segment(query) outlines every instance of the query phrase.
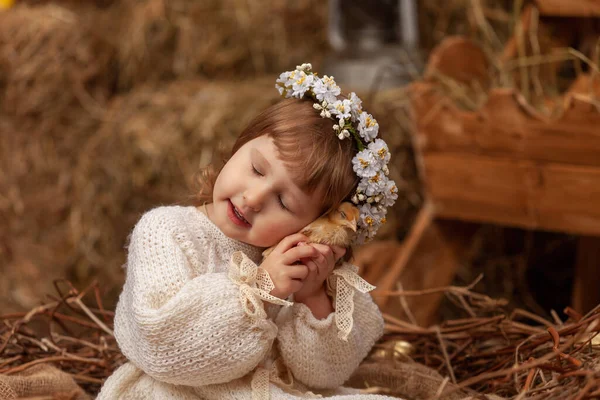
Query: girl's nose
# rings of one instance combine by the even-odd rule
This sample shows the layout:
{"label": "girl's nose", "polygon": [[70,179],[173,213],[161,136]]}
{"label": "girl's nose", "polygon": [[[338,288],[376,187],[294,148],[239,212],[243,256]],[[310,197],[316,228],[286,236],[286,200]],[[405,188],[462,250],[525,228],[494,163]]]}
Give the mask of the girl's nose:
{"label": "girl's nose", "polygon": [[255,212],[259,212],[262,207],[264,201],[266,197],[268,191],[266,187],[261,185],[256,185],[246,190],[243,195],[244,201],[245,199],[245,204]]}

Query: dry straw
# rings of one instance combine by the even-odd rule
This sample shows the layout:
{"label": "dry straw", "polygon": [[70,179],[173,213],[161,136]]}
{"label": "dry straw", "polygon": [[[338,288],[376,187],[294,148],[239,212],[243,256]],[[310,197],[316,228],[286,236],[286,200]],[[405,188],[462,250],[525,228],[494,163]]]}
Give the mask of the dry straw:
{"label": "dry straw", "polygon": [[82,106],[93,115],[105,102],[110,93],[109,65],[112,55],[112,50],[82,23],[78,15],[60,6],[51,4],[38,7],[19,6],[0,14],[0,113],[6,116],[21,118],[36,118],[36,124],[48,127],[47,131],[54,131],[57,120],[70,117],[70,122],[78,119],[73,115]]}
{"label": "dry straw", "polygon": [[[96,283],[80,292],[67,281],[55,281],[56,294],[43,304],[23,313],[8,314],[0,316],[0,375],[14,376],[34,366],[46,363],[51,363],[70,375],[88,394],[97,394],[103,381],[119,366],[126,361],[117,346],[112,330],[112,321],[115,313],[105,310],[101,297],[101,293]],[[44,393],[49,396],[54,393]]]}
{"label": "dry straw", "polygon": [[194,76],[240,78],[278,72],[308,60],[318,64],[327,47],[326,31],[327,21],[327,6],[318,0],[276,1],[267,0],[251,1],[229,0],[192,1],[188,0],[151,0],[137,1],[129,0],[115,6],[113,12],[115,17],[127,22],[121,23],[119,36],[115,38],[115,44],[118,49],[119,83],[121,88],[128,88],[144,81],[176,77],[190,78]]}
{"label": "dry straw", "polygon": [[[517,309],[509,312],[504,309],[506,301],[493,299],[471,290],[480,278],[466,288],[453,286],[426,290],[390,292],[389,296],[420,296],[433,293],[445,293],[469,317],[444,321],[441,325],[425,328],[385,315],[387,335],[370,357],[371,361],[391,367],[408,358],[425,365],[449,377],[453,384],[440,391],[433,399],[442,398],[460,390],[471,389],[479,393],[498,395],[507,398],[530,399],[584,399],[597,397],[600,393],[600,345],[596,336],[600,330],[600,305],[584,316],[569,308],[564,311],[569,317],[567,321],[556,320],[550,321],[525,310]],[[397,343],[406,342],[411,343],[411,351],[399,351]]]}

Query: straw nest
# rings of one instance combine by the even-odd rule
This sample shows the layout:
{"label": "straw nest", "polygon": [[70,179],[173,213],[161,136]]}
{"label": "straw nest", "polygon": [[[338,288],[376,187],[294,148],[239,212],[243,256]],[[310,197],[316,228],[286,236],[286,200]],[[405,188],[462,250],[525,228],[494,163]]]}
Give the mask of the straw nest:
{"label": "straw nest", "polygon": [[[600,343],[597,336],[600,329],[600,306],[585,315],[567,308],[568,320],[547,320],[523,310],[505,311],[506,300],[492,298],[472,291],[475,282],[469,286],[436,288],[426,291],[399,291],[392,296],[421,296],[428,293],[441,292],[454,299],[466,317],[446,320],[442,325],[425,328],[385,315],[386,333],[346,384],[373,393],[384,393],[408,399],[430,399],[463,400],[475,398],[562,399],[586,399],[600,397]],[[68,281],[55,281],[56,294],[26,312],[0,315],[0,376],[12,376],[41,363],[51,363],[67,373],[90,394],[96,394],[107,377],[126,360],[118,349],[113,333],[113,312],[103,303],[103,291],[95,282],[81,292]]]}
{"label": "straw nest", "polygon": [[[530,399],[578,399],[597,398],[600,394],[600,367],[598,360],[600,353],[600,343],[597,336],[600,329],[600,305],[585,315],[569,308],[565,309],[567,320],[562,320],[555,314],[551,321],[522,309],[514,309],[511,313],[505,308],[507,301],[500,299],[494,299],[470,290],[481,280],[481,276],[467,288],[454,286],[418,291],[398,291],[389,295],[409,297],[441,292],[453,300],[455,307],[461,311],[464,318],[448,319],[440,325],[425,328],[385,315],[387,333],[355,375],[355,385],[376,385],[378,381],[396,382],[399,377],[392,374],[391,379],[373,374],[371,370],[383,366],[389,369],[406,362],[426,365],[446,377],[428,397],[435,399],[445,398],[463,390],[474,390],[480,394],[492,394],[507,398]],[[395,393],[392,385],[380,391]]]}
{"label": "straw nest", "polygon": [[209,77],[240,77],[257,76],[267,72],[277,72],[289,69],[299,63],[308,61],[318,64],[327,48],[326,29],[327,5],[317,0],[285,1],[262,1],[216,0],[198,2],[189,0],[145,0],[141,1],[127,1],[114,7],[113,14],[122,20],[119,37],[115,38],[118,49],[120,87],[128,88],[141,82],[172,77],[191,77],[197,75]]}
{"label": "straw nest", "polygon": [[88,30],[75,13],[58,5],[50,4],[38,7],[18,6],[0,14],[0,113],[21,118],[36,118],[37,128],[46,127],[47,131],[56,130],[53,123],[66,119],[75,121],[84,115],[73,115],[83,106],[91,115],[106,101],[110,91],[109,65],[112,55],[110,47]]}

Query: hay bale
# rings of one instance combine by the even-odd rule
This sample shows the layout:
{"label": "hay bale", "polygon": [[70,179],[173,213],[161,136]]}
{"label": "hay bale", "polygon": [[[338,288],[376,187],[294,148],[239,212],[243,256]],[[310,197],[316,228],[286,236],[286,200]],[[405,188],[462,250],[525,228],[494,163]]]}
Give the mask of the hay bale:
{"label": "hay bale", "polygon": [[152,0],[136,1],[131,0],[115,6],[113,11],[122,21],[118,39],[119,63],[119,84],[121,88],[129,88],[139,83],[174,77],[193,77],[199,75],[207,77],[254,77],[269,72],[278,72],[289,69],[299,63],[309,61],[318,66],[327,48],[327,5],[317,0],[285,1],[287,0],[241,2],[234,0],[216,0],[199,2],[190,0]]}
{"label": "hay bale", "polygon": [[4,278],[0,290],[8,295],[3,298],[1,306],[6,310],[29,308],[36,303],[39,293],[47,292],[55,279],[64,277],[69,265],[77,261],[77,243],[73,241],[68,218],[73,196],[73,172],[83,145],[95,131],[104,111],[104,104],[110,92],[109,66],[111,50],[89,30],[76,14],[61,6],[49,4],[37,7],[20,5],[0,14],[0,170],[0,219],[4,228],[0,253],[0,267]]}
{"label": "hay bale", "polygon": [[51,287],[53,279],[64,277],[64,266],[71,262],[73,244],[69,237],[68,210],[70,208],[74,159],[80,142],[72,130],[65,129],[63,140],[46,134],[40,134],[35,125],[19,126],[14,118],[0,118],[0,193],[0,274],[3,278],[0,283],[0,293],[3,293],[0,306],[5,311],[29,308],[38,303],[39,293],[44,293]]}
{"label": "hay bale", "polygon": [[161,87],[145,86],[115,99],[101,128],[82,150],[74,179],[75,196],[70,211],[71,234],[81,256],[74,272],[79,281],[88,279],[99,274],[106,285],[110,282],[120,287],[122,277],[118,272],[124,260],[123,246],[128,234],[142,212],[162,204],[189,203],[196,190],[196,177],[200,166],[212,162],[213,152],[221,143],[228,149],[249,120],[269,105],[278,100],[278,94],[272,87],[272,77],[265,80],[237,84],[194,80],[190,81],[176,81]]}
{"label": "hay bale", "polygon": [[[110,67],[112,52],[110,48],[83,24],[75,13],[61,6],[51,4],[37,7],[18,6],[0,14],[0,113],[21,118],[34,118],[52,130],[52,123],[68,117],[72,111],[78,108],[85,108],[89,114],[98,114],[110,93],[111,84]],[[70,116],[71,121],[76,119]]]}

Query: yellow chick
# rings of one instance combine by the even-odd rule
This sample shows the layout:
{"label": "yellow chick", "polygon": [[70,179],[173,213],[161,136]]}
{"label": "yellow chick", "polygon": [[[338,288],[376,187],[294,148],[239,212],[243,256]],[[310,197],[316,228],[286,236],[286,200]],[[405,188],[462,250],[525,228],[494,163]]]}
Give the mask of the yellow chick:
{"label": "yellow chick", "polygon": [[0,10],[2,9],[6,9],[11,8],[14,4],[14,0],[0,0]]}
{"label": "yellow chick", "polygon": [[[360,213],[359,209],[350,202],[343,202],[337,208],[312,222],[299,232],[309,237],[309,242],[329,245],[333,246],[350,247],[357,230],[357,225]],[[273,246],[263,251],[263,257],[267,257],[273,250],[277,246]]]}

